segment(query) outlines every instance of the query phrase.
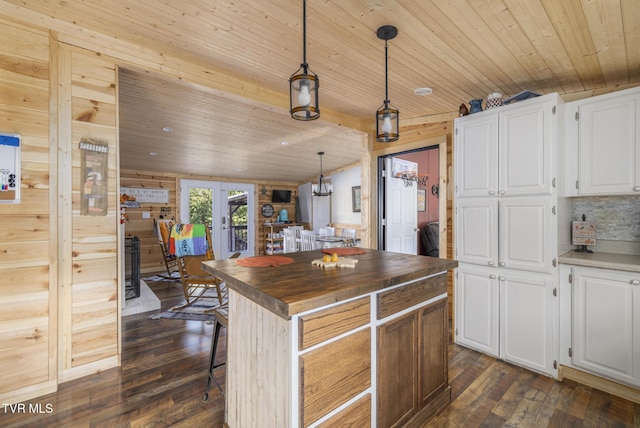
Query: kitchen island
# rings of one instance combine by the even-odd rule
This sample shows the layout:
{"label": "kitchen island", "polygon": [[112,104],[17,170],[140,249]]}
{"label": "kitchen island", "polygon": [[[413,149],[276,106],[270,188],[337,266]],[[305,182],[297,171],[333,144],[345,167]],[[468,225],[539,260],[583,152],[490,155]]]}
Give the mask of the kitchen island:
{"label": "kitchen island", "polygon": [[227,427],[320,427],[339,426],[350,423],[354,426],[418,426],[450,403],[447,369],[448,318],[447,309],[447,271],[457,266],[457,261],[372,250],[359,250],[362,254],[344,256],[357,260],[354,267],[320,267],[311,263],[324,255],[320,250],[254,258],[256,262],[272,256],[275,266],[241,266],[254,260],[244,259],[203,262],[205,270],[226,282],[229,289],[229,329],[227,335],[227,372],[225,384],[226,410],[225,419]]}

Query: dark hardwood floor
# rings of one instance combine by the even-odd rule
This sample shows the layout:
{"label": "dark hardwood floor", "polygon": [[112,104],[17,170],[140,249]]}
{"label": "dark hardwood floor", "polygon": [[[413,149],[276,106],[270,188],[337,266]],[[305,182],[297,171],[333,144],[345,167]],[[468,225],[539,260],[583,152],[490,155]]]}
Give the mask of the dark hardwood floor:
{"label": "dark hardwood floor", "polygon": [[[122,366],[60,385],[58,392],[24,403],[27,408],[39,405],[42,413],[15,413],[0,407],[0,427],[221,427],[224,419],[224,398],[213,384],[207,402],[202,401],[205,386],[212,327],[201,322],[172,320],[149,320],[150,313],[124,317],[123,322],[123,351]],[[452,404],[429,423],[429,427],[640,427],[640,405],[570,381],[559,382],[459,346],[450,345],[450,384],[452,388]],[[161,282],[149,284],[161,300],[163,310],[182,302],[180,285]],[[220,356],[224,353],[224,338],[219,345]],[[216,373],[223,379],[225,369],[219,368]],[[241,428],[267,428],[263,427],[236,427]]]}

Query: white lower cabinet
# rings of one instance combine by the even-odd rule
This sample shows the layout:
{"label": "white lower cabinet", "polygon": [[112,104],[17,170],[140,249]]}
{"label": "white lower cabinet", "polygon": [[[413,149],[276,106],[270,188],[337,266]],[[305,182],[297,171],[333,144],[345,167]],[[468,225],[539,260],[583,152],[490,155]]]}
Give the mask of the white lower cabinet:
{"label": "white lower cabinet", "polygon": [[558,337],[556,333],[559,318],[557,292],[553,275],[493,268],[466,264],[460,264],[457,270],[456,291],[456,311],[455,342],[544,374],[557,377],[557,367]]}
{"label": "white lower cabinet", "polygon": [[571,326],[571,365],[575,367],[607,378],[634,386],[640,386],[640,273],[618,271],[614,270],[582,267],[572,267]]}

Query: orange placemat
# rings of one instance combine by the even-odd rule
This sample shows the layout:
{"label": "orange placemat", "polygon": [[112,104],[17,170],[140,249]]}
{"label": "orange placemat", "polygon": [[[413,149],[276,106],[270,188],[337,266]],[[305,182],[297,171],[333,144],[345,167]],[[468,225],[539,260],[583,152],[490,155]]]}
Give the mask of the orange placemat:
{"label": "orange placemat", "polygon": [[340,256],[344,256],[362,254],[366,253],[365,249],[354,247],[336,247],[332,248],[325,248],[320,251],[326,254],[331,254],[336,253]]}
{"label": "orange placemat", "polygon": [[292,258],[284,256],[272,255],[267,255],[265,256],[260,256],[245,258],[241,258],[237,259],[236,263],[241,266],[246,267],[258,267],[277,266],[289,264],[294,261]]}

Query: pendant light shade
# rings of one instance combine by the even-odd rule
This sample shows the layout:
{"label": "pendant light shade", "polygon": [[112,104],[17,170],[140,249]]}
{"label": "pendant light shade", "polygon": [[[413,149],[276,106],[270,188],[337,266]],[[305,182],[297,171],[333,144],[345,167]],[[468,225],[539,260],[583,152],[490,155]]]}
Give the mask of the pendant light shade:
{"label": "pendant light shade", "polygon": [[324,154],[324,152],[317,152],[320,157],[320,174],[317,185],[312,185],[312,192],[313,196],[328,196],[332,194],[330,187],[324,180],[322,168],[322,157]]}
{"label": "pendant light shade", "polygon": [[307,121],[316,119],[320,117],[320,112],[318,104],[318,96],[319,80],[317,75],[310,70],[306,61],[306,0],[303,0],[303,61],[299,68],[290,78],[290,113],[293,118],[299,120]]}
{"label": "pendant light shade", "polygon": [[381,142],[392,142],[399,140],[399,113],[398,109],[391,105],[388,95],[388,45],[387,41],[396,37],[397,33],[397,28],[390,25],[381,26],[377,31],[377,37],[385,41],[385,99],[382,106],[376,111],[376,141]]}

